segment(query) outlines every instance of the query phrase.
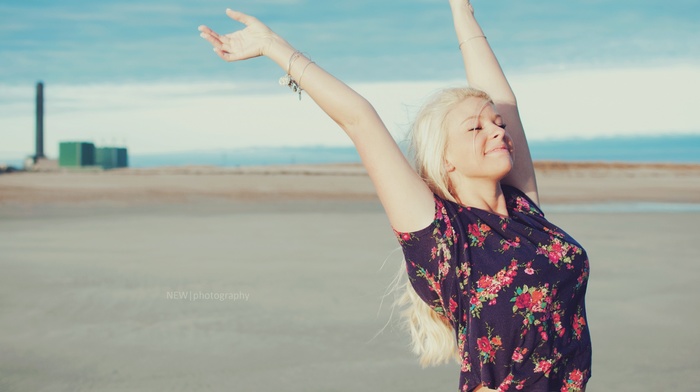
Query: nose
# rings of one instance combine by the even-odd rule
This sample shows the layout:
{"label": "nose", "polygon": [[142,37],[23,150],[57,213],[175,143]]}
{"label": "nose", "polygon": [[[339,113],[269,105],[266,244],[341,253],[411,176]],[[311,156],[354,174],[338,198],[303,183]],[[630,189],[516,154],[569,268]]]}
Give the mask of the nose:
{"label": "nose", "polygon": [[494,124],[489,125],[489,130],[491,133],[490,137],[494,139],[501,139],[505,136],[506,132],[504,128],[501,127]]}

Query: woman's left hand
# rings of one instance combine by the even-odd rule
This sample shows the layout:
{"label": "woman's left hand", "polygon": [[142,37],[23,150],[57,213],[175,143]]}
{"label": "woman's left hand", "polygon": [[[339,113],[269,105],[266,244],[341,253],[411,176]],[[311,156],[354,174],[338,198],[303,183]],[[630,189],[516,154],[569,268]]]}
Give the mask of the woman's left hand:
{"label": "woman's left hand", "polygon": [[276,34],[256,18],[239,12],[227,9],[226,14],[231,18],[246,25],[244,29],[225,35],[219,35],[207,26],[199,26],[200,36],[210,42],[213,46],[216,53],[224,60],[230,62],[243,60],[266,55],[269,48],[273,41],[277,38]]}

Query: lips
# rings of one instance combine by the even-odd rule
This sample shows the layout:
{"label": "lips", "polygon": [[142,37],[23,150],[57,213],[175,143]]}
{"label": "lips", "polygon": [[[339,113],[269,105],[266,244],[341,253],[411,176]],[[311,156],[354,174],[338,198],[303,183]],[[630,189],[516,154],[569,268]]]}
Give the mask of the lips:
{"label": "lips", "polygon": [[487,151],[486,154],[487,154],[498,151],[504,151],[508,152],[508,149],[506,145],[505,144],[501,144],[503,145],[500,145]]}

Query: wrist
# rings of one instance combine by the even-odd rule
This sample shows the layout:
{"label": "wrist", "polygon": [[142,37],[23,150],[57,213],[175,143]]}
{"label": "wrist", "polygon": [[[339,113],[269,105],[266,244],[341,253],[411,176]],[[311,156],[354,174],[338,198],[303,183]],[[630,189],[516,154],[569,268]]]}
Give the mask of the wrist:
{"label": "wrist", "polygon": [[281,37],[276,34],[273,34],[269,43],[266,48],[263,49],[263,55],[269,58],[277,63],[281,66],[285,65],[289,58],[296,50],[286,41]]}

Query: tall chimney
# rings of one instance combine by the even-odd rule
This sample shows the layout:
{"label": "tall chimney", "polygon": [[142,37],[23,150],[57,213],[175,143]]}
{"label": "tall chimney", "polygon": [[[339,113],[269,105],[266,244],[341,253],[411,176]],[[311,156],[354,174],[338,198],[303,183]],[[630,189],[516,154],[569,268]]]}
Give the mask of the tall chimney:
{"label": "tall chimney", "polygon": [[43,141],[43,121],[44,107],[43,88],[43,84],[41,81],[37,83],[36,100],[36,145],[35,162],[41,158],[45,158],[44,154]]}

